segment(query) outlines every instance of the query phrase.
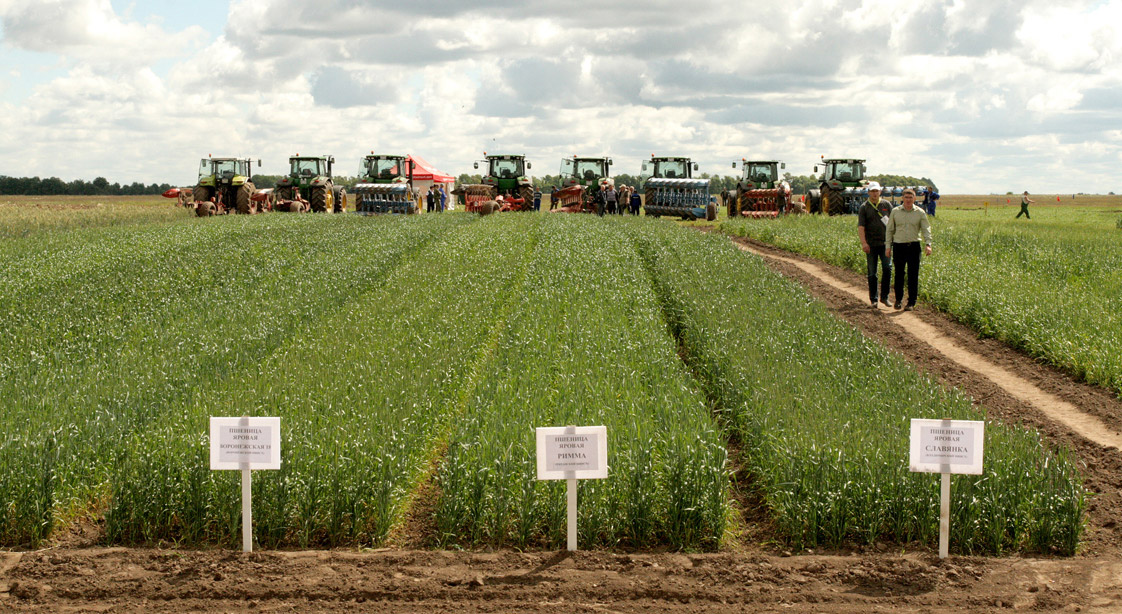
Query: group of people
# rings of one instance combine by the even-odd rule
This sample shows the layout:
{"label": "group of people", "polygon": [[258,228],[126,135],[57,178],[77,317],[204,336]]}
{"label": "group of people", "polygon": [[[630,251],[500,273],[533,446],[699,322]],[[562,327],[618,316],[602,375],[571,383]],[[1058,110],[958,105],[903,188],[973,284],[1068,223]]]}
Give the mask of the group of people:
{"label": "group of people", "polygon": [[429,189],[425,196],[426,206],[426,212],[445,212],[447,203],[447,195],[443,186],[432,185]]}
{"label": "group of people", "polygon": [[[868,198],[859,209],[857,222],[860,244],[867,257],[867,272],[870,302],[873,309],[878,309],[878,302],[888,306],[890,286],[894,286],[894,308],[909,311],[916,305],[918,293],[918,271],[921,258],[921,247],[924,254],[929,256],[932,251],[932,240],[931,229],[927,214],[924,209],[916,206],[916,192],[909,187],[903,191],[901,204],[895,207],[888,201],[881,198],[881,187],[876,181],[868,185]],[[906,304],[904,300],[905,278],[907,283]],[[895,283],[891,284],[893,268],[895,271]],[[880,281],[878,294],[878,265],[880,269]]]}
{"label": "group of people", "polygon": [[598,191],[595,196],[595,202],[598,215],[602,216],[606,213],[623,215],[627,211],[633,215],[638,215],[641,207],[641,197],[636,189],[630,186],[622,185],[618,191],[613,185],[609,184],[604,188]]}

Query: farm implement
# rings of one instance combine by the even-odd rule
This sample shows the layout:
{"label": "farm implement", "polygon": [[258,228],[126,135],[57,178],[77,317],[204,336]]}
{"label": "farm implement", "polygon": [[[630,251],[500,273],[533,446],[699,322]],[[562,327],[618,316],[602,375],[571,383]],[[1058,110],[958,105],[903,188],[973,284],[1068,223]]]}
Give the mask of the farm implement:
{"label": "farm implement", "polygon": [[254,214],[269,209],[268,194],[256,190],[251,180],[252,159],[228,158],[214,158],[209,156],[200,160],[199,177],[197,184],[194,188],[174,188],[163,192],[164,197],[177,199],[180,205],[194,208],[197,216],[202,217],[229,213],[233,211],[242,214]]}
{"label": "farm implement", "polygon": [[[533,211],[534,188],[531,181],[524,172],[532,166],[525,159],[525,155],[489,155],[484,152],[485,161],[488,165],[487,173],[482,179],[482,184],[469,184],[460,186],[452,193],[463,196],[466,211],[470,212],[489,213],[495,210],[502,211]],[[480,164],[477,160],[473,165],[477,170]]]}
{"label": "farm implement", "polygon": [[[867,196],[865,174],[867,170],[864,159],[826,159],[822,159],[823,172],[819,180],[819,189],[810,189],[805,197],[810,213],[824,213],[835,215],[855,213]],[[815,165],[814,172],[818,173],[819,166]]]}
{"label": "farm implement", "polygon": [[382,214],[386,213],[407,214],[415,214],[419,211],[413,187],[413,166],[404,155],[380,155],[372,153],[364,157],[360,164],[359,174],[360,182],[354,187],[355,211],[362,214]]}
{"label": "farm implement", "polygon": [[273,210],[287,212],[345,212],[347,195],[344,187],[335,185],[332,176],[334,158],[330,156],[302,157],[298,155],[289,158],[290,166],[290,173],[279,180],[272,193]]}
{"label": "farm implement", "polygon": [[554,209],[555,212],[578,213],[597,213],[597,203],[603,203],[599,198],[600,191],[613,183],[610,177],[611,158],[603,157],[599,158],[574,156],[562,160],[560,171],[561,187],[554,195],[558,207]]}
{"label": "farm implement", "polygon": [[[737,216],[759,218],[773,218],[787,211],[791,204],[791,189],[788,183],[780,179],[778,174],[779,168],[785,168],[785,164],[777,161],[747,161],[742,159],[742,175],[737,184],[735,196],[727,201],[727,215],[731,218]],[[734,162],[731,167],[738,165]]]}
{"label": "farm implement", "polygon": [[653,157],[642,164],[641,179],[644,190],[644,211],[646,215],[680,217],[686,220],[705,219],[711,221],[716,219],[718,209],[708,194],[709,179],[692,179],[692,171],[698,168],[688,157]]}

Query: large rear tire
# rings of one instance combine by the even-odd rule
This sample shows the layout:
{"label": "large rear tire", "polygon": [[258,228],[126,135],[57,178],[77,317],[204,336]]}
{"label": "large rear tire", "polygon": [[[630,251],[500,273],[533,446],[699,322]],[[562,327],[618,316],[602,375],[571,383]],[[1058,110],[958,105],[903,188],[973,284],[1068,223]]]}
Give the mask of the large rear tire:
{"label": "large rear tire", "polygon": [[254,190],[253,184],[247,181],[240,186],[236,193],[236,211],[240,214],[257,214],[257,204],[251,197]]}
{"label": "large rear tire", "polygon": [[[643,200],[644,212],[648,215],[653,215],[647,211],[649,206],[654,202],[655,198],[656,190],[653,188],[649,188],[645,190]],[[660,215],[654,213],[655,217],[660,217]]]}
{"label": "large rear tire", "polygon": [[837,215],[845,213],[845,208],[844,199],[840,191],[827,187],[822,189],[822,199],[821,210],[831,216]]}
{"label": "large rear tire", "polygon": [[518,196],[523,199],[522,211],[533,211],[533,206],[534,190],[532,186],[525,185],[518,188]]}
{"label": "large rear tire", "polygon": [[327,199],[328,190],[326,186],[314,186],[310,188],[310,195],[311,211],[316,213],[327,212]]}
{"label": "large rear tire", "polygon": [[213,189],[205,186],[196,186],[193,190],[193,197],[195,201],[209,201],[213,194]]}
{"label": "large rear tire", "polygon": [[706,208],[706,221],[715,221],[717,218],[718,208],[715,202],[710,202]]}
{"label": "large rear tire", "polygon": [[342,213],[346,211],[346,205],[347,193],[344,187],[336,187],[334,191],[334,213]]}

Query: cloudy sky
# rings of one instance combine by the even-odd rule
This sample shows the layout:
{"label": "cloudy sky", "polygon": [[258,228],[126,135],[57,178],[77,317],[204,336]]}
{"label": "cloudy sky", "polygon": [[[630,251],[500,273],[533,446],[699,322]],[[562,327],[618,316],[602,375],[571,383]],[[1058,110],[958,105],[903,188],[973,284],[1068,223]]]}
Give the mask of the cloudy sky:
{"label": "cloudy sky", "polygon": [[556,174],[563,155],[612,155],[616,171],[637,174],[641,159],[653,154],[691,156],[710,174],[732,174],[730,163],[743,157],[784,159],[789,173],[808,174],[819,156],[867,158],[870,172],[930,176],[947,193],[1122,191],[1122,0],[793,0],[590,1],[410,0],[391,3],[355,0],[0,0],[0,175],[193,184],[199,158],[209,154],[260,157],[264,174],[281,173],[292,153],[335,155],[344,174],[353,174],[363,152],[418,153],[451,174],[467,172],[484,151],[528,154],[535,174]]}

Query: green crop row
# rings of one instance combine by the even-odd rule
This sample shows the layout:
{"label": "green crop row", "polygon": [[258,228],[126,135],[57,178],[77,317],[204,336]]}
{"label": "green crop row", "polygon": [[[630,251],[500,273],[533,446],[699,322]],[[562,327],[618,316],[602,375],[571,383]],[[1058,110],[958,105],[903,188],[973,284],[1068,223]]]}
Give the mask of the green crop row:
{"label": "green crop row", "polygon": [[[1109,224],[1109,212],[1050,208],[1034,211],[1032,221],[988,217],[984,211],[942,210],[933,222],[935,253],[925,259],[920,271],[920,297],[975,329],[981,335],[996,338],[1091,382],[1122,394],[1122,298],[1122,238]],[[778,220],[738,220],[723,222],[722,229],[735,235],[746,236],[864,273],[866,261],[858,243],[854,217],[793,216]]]}
{"label": "green crop row", "polygon": [[[34,238],[0,245],[0,426],[0,502],[0,544],[33,543],[50,532],[55,519],[103,511],[116,458],[139,432],[197,402],[228,379],[260,376],[265,359],[321,321],[336,317],[352,294],[376,287],[401,260],[464,220],[402,225],[380,221],[271,218],[231,218],[218,224],[172,225],[92,231]],[[364,266],[353,266],[357,246]]]}
{"label": "green crop row", "polygon": [[[236,544],[241,525],[237,472],[208,470],[208,416],[268,415],[282,417],[282,469],[254,472],[255,537],[263,546],[377,545],[422,511],[431,544],[555,547],[563,542],[564,483],[535,480],[533,427],[602,424],[608,427],[610,478],[581,483],[580,539],[584,545],[713,549],[721,543],[730,513],[726,442],[732,439],[783,537],[796,544],[930,540],[935,531],[937,478],[907,473],[907,417],[978,417],[961,395],[945,391],[829,315],[801,290],[719,239],[656,221],[544,215],[410,217],[294,216],[227,217],[173,224],[48,233],[0,245],[0,546],[32,545],[80,515],[103,521],[107,543]],[[955,545],[966,552],[1073,551],[1082,526],[1083,492],[1072,464],[1027,430],[989,424],[984,476],[955,478]]]}
{"label": "green crop row", "polygon": [[383,283],[367,291],[352,293],[340,308],[308,330],[273,349],[254,370],[215,384],[162,421],[136,434],[118,455],[108,518],[109,540],[133,543],[160,539],[202,543],[236,544],[240,523],[237,472],[210,472],[208,467],[207,418],[213,415],[278,415],[282,421],[284,461],[280,470],[255,474],[256,537],[266,547],[381,543],[402,512],[402,503],[425,469],[435,440],[447,429],[471,380],[463,376],[474,368],[493,326],[488,314],[501,312],[520,268],[529,239],[526,230],[490,224],[453,228],[441,223],[447,235],[427,245],[421,253],[391,270]]}
{"label": "green crop row", "polygon": [[511,543],[521,547],[557,547],[565,543],[565,482],[536,482],[534,426],[606,425],[609,442],[609,479],[581,481],[579,527],[581,544],[638,547],[668,543],[677,548],[715,548],[721,536],[728,507],[725,445],[702,396],[676,355],[677,345],[668,334],[656,296],[631,244],[618,227],[575,216],[549,216],[539,223],[540,238],[531,260],[521,300],[505,316],[508,321],[490,369],[452,435],[438,481],[442,495],[436,515],[440,543],[469,545]]}
{"label": "green crop row", "polygon": [[[959,392],[945,390],[894,355],[834,318],[799,287],[769,270],[760,259],[740,252],[719,236],[685,233],[676,229],[637,224],[634,233],[691,362],[717,404],[731,436],[740,441],[753,482],[785,537],[797,546],[836,545],[850,541],[873,543],[879,540],[930,542],[938,531],[938,478],[907,471],[909,424],[911,418],[984,419]],[[987,421],[983,476],[956,476],[953,483],[952,543],[957,551],[997,553],[1014,549],[1074,553],[1083,527],[1084,494],[1075,465],[1064,453],[1050,450],[1033,430]]]}

